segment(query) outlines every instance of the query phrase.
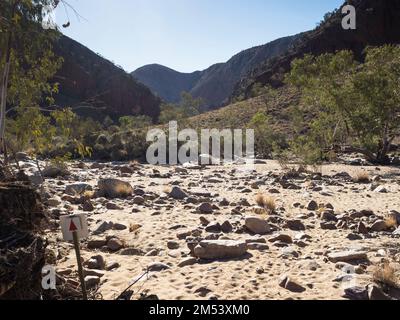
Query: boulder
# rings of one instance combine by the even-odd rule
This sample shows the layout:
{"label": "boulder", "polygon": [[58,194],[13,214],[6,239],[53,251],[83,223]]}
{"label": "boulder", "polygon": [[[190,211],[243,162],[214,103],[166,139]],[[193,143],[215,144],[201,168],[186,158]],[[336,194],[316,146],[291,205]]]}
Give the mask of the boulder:
{"label": "boulder", "polygon": [[247,217],[245,220],[245,225],[248,230],[256,234],[260,234],[261,235],[269,233],[271,230],[270,226],[266,220],[256,217]]}
{"label": "boulder", "polygon": [[242,241],[224,240],[204,240],[199,243],[194,249],[194,255],[201,259],[221,259],[236,258],[241,257],[247,253],[247,246],[246,242]]}
{"label": "boulder", "polygon": [[133,187],[127,182],[116,179],[101,179],[103,180],[99,180],[98,185],[99,191],[100,189],[100,194],[106,197],[111,198],[125,198],[133,194]]}
{"label": "boulder", "polygon": [[351,250],[347,251],[342,251],[328,254],[328,259],[332,262],[334,263],[339,262],[348,262],[358,260],[366,260],[368,259],[367,254],[365,251],[358,251]]}

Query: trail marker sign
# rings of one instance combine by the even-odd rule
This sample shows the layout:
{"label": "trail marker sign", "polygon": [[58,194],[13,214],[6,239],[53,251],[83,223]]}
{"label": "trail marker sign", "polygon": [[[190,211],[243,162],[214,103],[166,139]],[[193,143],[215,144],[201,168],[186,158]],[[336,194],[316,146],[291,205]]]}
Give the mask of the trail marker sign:
{"label": "trail marker sign", "polygon": [[89,234],[88,229],[87,217],[86,214],[75,214],[73,215],[65,215],[60,217],[60,221],[63,237],[65,241],[74,241],[73,234],[75,231],[79,239],[87,238]]}

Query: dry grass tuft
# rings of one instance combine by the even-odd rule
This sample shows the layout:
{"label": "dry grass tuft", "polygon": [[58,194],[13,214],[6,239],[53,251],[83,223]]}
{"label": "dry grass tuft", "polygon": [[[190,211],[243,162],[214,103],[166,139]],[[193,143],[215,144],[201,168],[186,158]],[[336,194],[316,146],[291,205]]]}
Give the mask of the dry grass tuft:
{"label": "dry grass tuft", "polygon": [[357,183],[370,183],[371,181],[370,177],[368,172],[364,171],[358,171],[354,177],[353,176],[353,181]]}
{"label": "dry grass tuft", "polygon": [[396,269],[388,262],[386,262],[381,265],[376,267],[373,276],[374,281],[377,283],[389,286],[395,288],[399,288],[400,286],[400,281],[396,274]]}
{"label": "dry grass tuft", "polygon": [[398,226],[397,220],[396,216],[392,215],[389,215],[385,220],[385,222],[387,229],[397,228]]}
{"label": "dry grass tuft", "polygon": [[261,194],[258,194],[255,199],[256,202],[258,206],[266,211],[266,213],[271,214],[271,213],[275,212],[277,206],[276,205],[275,199],[269,196]]}

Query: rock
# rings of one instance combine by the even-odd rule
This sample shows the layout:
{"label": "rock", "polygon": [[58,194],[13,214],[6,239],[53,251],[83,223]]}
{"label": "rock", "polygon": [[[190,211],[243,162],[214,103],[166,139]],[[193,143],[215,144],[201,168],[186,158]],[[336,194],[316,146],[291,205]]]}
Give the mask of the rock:
{"label": "rock", "polygon": [[368,229],[362,221],[360,221],[357,227],[357,232],[361,234],[368,234],[369,230]]}
{"label": "rock", "polygon": [[17,152],[15,155],[16,160],[21,161],[29,161],[30,159],[30,158],[27,153],[23,152]]}
{"label": "rock", "polygon": [[328,254],[328,259],[332,262],[334,263],[339,262],[349,262],[357,260],[368,260],[367,253],[363,251],[358,251],[350,250],[348,251],[343,251],[339,252],[331,253]]}
{"label": "rock", "polygon": [[134,197],[133,201],[132,199],[133,204],[140,205],[144,204],[145,203],[145,199],[141,196],[138,196]]}
{"label": "rock", "polygon": [[213,208],[211,204],[207,202],[203,203],[196,209],[199,211],[199,212],[205,214],[209,214],[213,213]]}
{"label": "rock", "polygon": [[292,292],[299,293],[306,291],[306,288],[304,287],[296,281],[286,275],[284,275],[280,278],[279,282],[279,286],[280,286],[283,288]]}
{"label": "rock", "polygon": [[387,225],[385,221],[381,220],[377,220],[375,223],[374,222],[370,228],[372,232],[379,232],[387,230]]}
{"label": "rock", "polygon": [[108,271],[110,271],[116,269],[120,267],[120,264],[117,262],[109,262],[111,263],[107,264],[106,269]]}
{"label": "rock", "polygon": [[144,254],[145,253],[141,250],[136,248],[131,247],[131,248],[122,249],[119,253],[120,255],[125,256],[143,256]]}
{"label": "rock", "polygon": [[191,257],[183,259],[179,262],[178,267],[180,267],[180,268],[193,265],[197,263],[197,259],[192,257]]}
{"label": "rock", "polygon": [[129,228],[125,225],[120,223],[114,223],[112,228],[113,230],[122,231],[127,229]]}
{"label": "rock", "polygon": [[368,294],[368,299],[371,300],[383,301],[387,300],[391,300],[391,298],[382,291],[382,289],[375,284],[371,284],[367,286]]}
{"label": "rock", "polygon": [[119,249],[123,248],[124,244],[120,239],[116,238],[112,238],[107,242],[107,246],[110,250],[115,252],[116,251],[121,250]]}
{"label": "rock", "polygon": [[202,216],[201,215],[200,220],[201,224],[204,226],[208,226],[210,223],[210,221],[206,218]]}
{"label": "rock", "polygon": [[227,233],[229,233],[233,231],[233,227],[231,223],[229,221],[225,221],[221,226],[221,228],[222,232]]}
{"label": "rock", "polygon": [[97,235],[98,234],[104,233],[104,232],[112,229],[114,224],[113,222],[109,221],[105,221],[100,223],[94,228],[93,234]]}
{"label": "rock", "polygon": [[149,271],[154,272],[158,272],[169,269],[171,268],[167,265],[162,263],[156,262],[151,264],[147,267]]}
{"label": "rock", "polygon": [[83,203],[82,208],[82,210],[86,212],[90,212],[94,211],[95,208],[92,202],[93,201],[87,200]]}
{"label": "rock", "polygon": [[96,255],[96,256],[91,257],[88,261],[87,265],[89,269],[91,269],[104,270],[105,268],[106,263],[104,257],[100,255]]}
{"label": "rock", "polygon": [[338,219],[334,213],[332,211],[326,210],[327,211],[323,211],[321,215],[321,219],[329,222],[337,222],[338,220]]}
{"label": "rock", "polygon": [[286,223],[286,227],[290,229],[290,230],[297,231],[304,231],[306,229],[303,223],[299,220],[295,220],[297,219],[293,220],[287,220]]}
{"label": "rock", "polygon": [[88,191],[92,191],[93,189],[89,184],[81,183],[77,183],[79,184],[74,184],[66,186],[65,193],[72,196],[82,195],[84,192]]}
{"label": "rock", "polygon": [[310,211],[316,211],[318,208],[318,203],[315,201],[313,200],[309,202],[307,206],[307,209]]}
{"label": "rock", "polygon": [[321,229],[324,230],[336,230],[337,228],[336,224],[333,222],[321,222],[320,225]]}
{"label": "rock", "polygon": [[342,296],[351,300],[368,300],[368,292],[366,288],[365,287],[353,286],[355,287],[350,287],[345,289],[344,296]]}
{"label": "rock", "polygon": [[28,178],[31,184],[35,185],[33,186],[38,186],[42,184],[44,181],[41,175],[39,174],[35,174],[33,175],[29,175]]}
{"label": "rock", "polygon": [[262,251],[269,250],[269,246],[267,244],[261,243],[248,243],[248,250],[255,250]]}
{"label": "rock", "polygon": [[174,186],[169,194],[170,197],[177,200],[182,200],[188,197],[188,195],[178,187],[176,186]]}
{"label": "rock", "polygon": [[117,179],[103,179],[98,181],[98,187],[101,194],[108,198],[125,198],[133,194],[133,187],[127,182],[122,181]]}
{"label": "rock", "polygon": [[91,238],[93,239],[89,240],[87,245],[89,249],[98,249],[106,245],[107,243],[107,241],[105,239],[96,237],[97,238]]}
{"label": "rock", "polygon": [[56,207],[62,204],[61,198],[57,196],[56,196],[52,198],[51,198],[46,201],[48,205],[48,206],[52,207]]}
{"label": "rock", "polygon": [[99,285],[100,282],[100,278],[97,276],[86,276],[84,279],[86,287],[88,290],[92,289]]}
{"label": "rock", "polygon": [[199,243],[194,249],[194,255],[201,259],[217,259],[236,258],[241,257],[247,253],[247,246],[246,242],[242,241],[224,240],[204,240]]}
{"label": "rock", "polygon": [[395,210],[391,210],[389,214],[389,216],[394,218],[394,220],[396,220],[398,225],[400,226],[400,212],[399,212]]}
{"label": "rock", "polygon": [[269,233],[271,231],[270,226],[266,220],[256,217],[246,217],[245,221],[245,225],[247,229],[251,231],[253,233],[262,235],[265,234]]}
{"label": "rock", "polygon": [[223,230],[221,230],[221,226],[220,223],[213,223],[215,224],[210,224],[205,228],[206,232],[213,233],[219,233]]}
{"label": "rock", "polygon": [[287,234],[281,233],[279,234],[274,236],[268,239],[269,242],[273,242],[280,241],[289,244],[293,243],[293,239]]}
{"label": "rock", "polygon": [[108,210],[122,210],[122,208],[116,204],[112,202],[107,202],[105,206]]}
{"label": "rock", "polygon": [[387,187],[386,189],[384,186],[379,186],[373,190],[375,191],[373,192],[380,193],[388,193]]}
{"label": "rock", "polygon": [[400,236],[400,227],[398,227],[393,233],[393,235],[398,236]]}
{"label": "rock", "polygon": [[42,170],[42,175],[45,177],[49,178],[53,178],[62,177],[70,174],[68,170],[69,169],[64,168],[60,166],[53,165],[49,165]]}
{"label": "rock", "polygon": [[175,250],[179,248],[180,246],[178,242],[174,241],[168,241],[167,245],[168,249],[173,250]]}

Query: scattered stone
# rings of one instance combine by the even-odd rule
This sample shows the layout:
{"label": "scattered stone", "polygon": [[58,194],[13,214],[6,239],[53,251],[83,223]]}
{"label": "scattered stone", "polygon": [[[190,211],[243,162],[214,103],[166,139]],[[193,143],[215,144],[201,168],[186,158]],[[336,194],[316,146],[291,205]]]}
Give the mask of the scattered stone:
{"label": "scattered stone", "polygon": [[361,221],[358,224],[357,228],[357,232],[361,234],[368,234],[369,232],[369,231],[365,224]]}
{"label": "scattered stone", "polygon": [[114,252],[119,250],[124,247],[124,244],[120,239],[116,238],[112,238],[107,242],[107,246],[110,250]]}
{"label": "scattered stone", "polygon": [[205,240],[200,242],[199,245],[194,248],[194,255],[201,259],[219,259],[236,258],[244,256],[247,252],[247,246],[246,242],[242,241],[224,240],[219,240],[209,241]]}
{"label": "scattered stone", "polygon": [[306,229],[303,223],[299,220],[295,219],[296,220],[287,220],[286,223],[286,227],[290,229],[290,230],[297,231],[304,231]]}
{"label": "scattered stone", "polygon": [[345,289],[344,296],[342,297],[352,300],[368,300],[368,292],[366,288],[365,287],[353,286],[355,287],[350,287]]}
{"label": "scattered stone", "polygon": [[179,262],[178,267],[180,267],[180,268],[193,265],[197,263],[197,259],[192,257],[191,257],[183,259]]}
{"label": "scattered stone", "polygon": [[169,194],[170,197],[177,200],[182,200],[186,198],[187,198],[188,195],[178,187],[176,186],[174,186]]}
{"label": "scattered stone", "polygon": [[337,222],[338,220],[338,219],[335,214],[331,211],[325,210],[327,211],[323,211],[321,215],[321,219],[329,222]]}
{"label": "scattered stone", "polygon": [[158,272],[169,269],[171,268],[167,265],[162,263],[156,262],[151,264],[147,267],[149,271],[154,272]]}
{"label": "scattered stone", "polygon": [[93,234],[98,235],[96,234],[100,234],[112,229],[114,224],[113,222],[109,221],[105,221],[100,223],[94,228]]}
{"label": "scattered stone", "polygon": [[246,217],[245,221],[245,225],[247,229],[251,231],[253,233],[262,235],[265,234],[269,233],[271,230],[270,226],[266,220],[256,217]]}
{"label": "scattered stone", "polygon": [[100,278],[97,276],[86,276],[84,279],[86,287],[89,290],[94,288],[99,285],[100,281]]}
{"label": "scattered stone", "polygon": [[77,183],[79,184],[74,184],[66,186],[65,193],[72,196],[82,195],[83,194],[87,191],[92,191],[93,189],[89,184],[81,183]]}
{"label": "scattered stone", "polygon": [[125,256],[144,256],[144,252],[141,250],[136,248],[130,247],[131,248],[126,248],[121,250],[119,253],[120,255]]}
{"label": "scattered stone", "polygon": [[211,204],[207,202],[206,202],[204,203],[203,203],[199,206],[197,210],[201,213],[205,214],[209,214],[213,213],[213,208]]}
{"label": "scattered stone", "polygon": [[106,245],[107,243],[107,241],[105,239],[96,237],[97,238],[92,238],[92,239],[88,241],[88,245],[87,245],[89,249],[98,249]]}
{"label": "scattered stone", "polygon": [[272,237],[268,239],[268,241],[274,243],[272,242],[280,241],[284,243],[290,244],[293,243],[293,240],[290,235],[282,233],[275,235]]}
{"label": "scattered stone", "polygon": [[174,241],[168,241],[167,245],[168,249],[173,250],[175,250],[179,248],[180,246],[178,242]]}
{"label": "scattered stone", "polygon": [[367,253],[363,251],[358,251],[350,250],[348,251],[344,251],[332,253],[328,254],[328,258],[330,261],[334,263],[339,262],[349,262],[359,260],[368,260]]}
{"label": "scattered stone", "polygon": [[122,210],[122,208],[116,204],[112,202],[107,202],[105,206],[108,210]]}
{"label": "scattered stone", "polygon": [[133,187],[127,182],[116,179],[101,179],[103,180],[99,180],[98,185],[99,190],[102,195],[108,198],[125,198],[133,194]]}
{"label": "scattered stone", "polygon": [[145,203],[145,199],[141,196],[138,196],[134,197],[133,201],[132,199],[133,204],[140,205],[144,204]]}
{"label": "scattered stone", "polygon": [[375,190],[374,188],[374,192],[379,193],[388,193],[388,189],[383,186],[378,186]]}
{"label": "scattered stone", "polygon": [[116,269],[120,267],[120,264],[117,262],[109,262],[111,263],[107,264],[106,269],[108,271],[110,271]]}
{"label": "scattered stone", "polygon": [[267,244],[261,243],[248,243],[248,249],[251,250],[255,250],[262,251],[269,250],[269,246]]}
{"label": "scattered stone", "polygon": [[206,232],[213,233],[220,233],[222,231],[220,223],[212,223],[214,224],[210,224],[205,228]]}
{"label": "scattered stone", "polygon": [[321,229],[324,230],[336,230],[337,228],[336,224],[333,222],[321,222],[320,225]]}
{"label": "scattered stone", "polygon": [[83,203],[82,208],[82,210],[86,212],[91,212],[95,210],[95,208],[92,202],[93,201],[87,200]]}
{"label": "scattered stone", "polygon": [[54,197],[47,200],[46,201],[48,205],[48,206],[52,207],[56,207],[62,204],[61,198],[57,196]]}
{"label": "scattered stone", "polygon": [[279,282],[279,286],[280,286],[283,288],[292,292],[299,293],[306,291],[306,288],[304,287],[296,281],[292,279],[286,275],[284,275],[280,278]]}
{"label": "scattered stone", "polygon": [[206,218],[202,216],[201,215],[200,220],[201,224],[204,226],[208,226],[210,223],[210,221]]}
{"label": "scattered stone", "polygon": [[96,255],[89,259],[87,265],[89,269],[91,269],[104,270],[105,268],[106,263],[104,257],[100,255]]}
{"label": "scattered stone", "polygon": [[370,228],[372,232],[381,232],[387,230],[387,225],[385,221],[381,220],[377,220],[375,223],[374,222]]}
{"label": "scattered stone", "polygon": [[382,289],[375,284],[371,284],[367,286],[368,292],[368,299],[371,300],[383,301],[387,300],[391,300],[391,299],[388,295],[384,293]]}
{"label": "scattered stone", "polygon": [[309,202],[307,206],[307,209],[310,211],[316,211],[318,208],[318,203],[315,201],[313,200]]}
{"label": "scattered stone", "polygon": [[69,169],[63,168],[60,166],[53,165],[49,165],[42,170],[42,175],[45,177],[50,178],[54,178],[66,176],[70,174],[68,170]]}
{"label": "scattered stone", "polygon": [[222,232],[227,233],[231,233],[233,231],[233,227],[231,223],[229,221],[225,221],[221,226],[221,228]]}

